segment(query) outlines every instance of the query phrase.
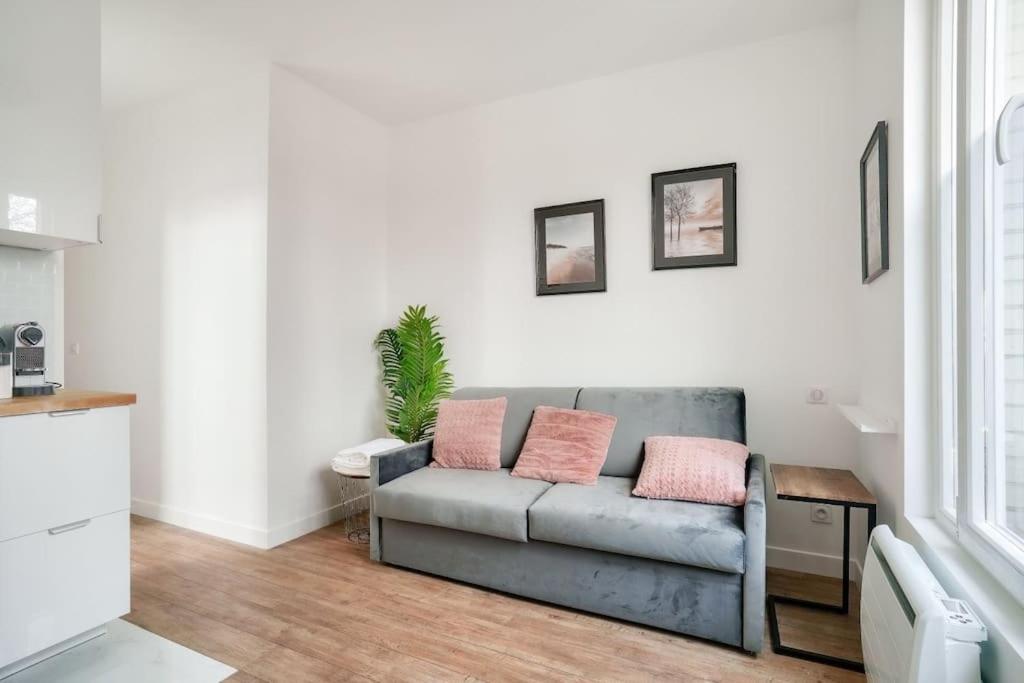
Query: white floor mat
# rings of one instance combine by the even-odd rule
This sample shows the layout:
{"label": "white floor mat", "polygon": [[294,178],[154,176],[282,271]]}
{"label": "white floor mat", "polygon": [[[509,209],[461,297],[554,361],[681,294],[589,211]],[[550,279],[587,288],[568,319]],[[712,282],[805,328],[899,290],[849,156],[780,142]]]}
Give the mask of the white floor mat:
{"label": "white floor mat", "polygon": [[3,680],[3,683],[93,683],[99,681],[106,683],[136,683],[143,680],[149,683],[213,683],[221,681],[235,672],[233,668],[122,620],[116,620],[107,624],[107,633],[19,672]]}

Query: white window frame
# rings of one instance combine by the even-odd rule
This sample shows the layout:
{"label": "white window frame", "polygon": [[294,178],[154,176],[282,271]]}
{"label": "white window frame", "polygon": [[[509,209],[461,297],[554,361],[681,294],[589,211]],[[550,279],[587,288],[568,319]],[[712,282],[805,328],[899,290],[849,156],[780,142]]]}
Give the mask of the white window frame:
{"label": "white window frame", "polygon": [[956,280],[950,275],[956,271],[957,246],[955,238],[956,212],[956,79],[956,0],[942,0],[936,13],[936,30],[935,51],[936,81],[934,111],[935,176],[937,180],[937,205],[935,213],[939,229],[936,253],[938,267],[935,272],[934,286],[936,308],[935,313],[937,346],[935,376],[939,393],[936,405],[939,429],[939,461],[935,469],[936,479],[935,507],[937,520],[949,533],[955,533],[957,482],[954,469],[950,471],[949,464],[957,461],[956,419],[957,413],[956,364]]}
{"label": "white window frame", "polygon": [[[954,532],[962,545],[1015,597],[1024,603],[1024,544],[997,524],[1005,515],[1005,488],[996,484],[1005,465],[1004,448],[1003,344],[1002,327],[1002,261],[994,256],[1002,253],[1001,192],[995,170],[996,123],[1003,103],[996,101],[996,13],[999,0],[946,0],[940,13],[938,42],[937,159],[940,228],[938,293],[940,421],[943,439],[937,479],[936,518]],[[945,455],[956,453],[957,482],[949,481]],[[955,492],[955,510],[948,507],[950,488]],[[951,381],[951,363],[955,363],[955,382]],[[955,282],[949,267],[955,263]]]}

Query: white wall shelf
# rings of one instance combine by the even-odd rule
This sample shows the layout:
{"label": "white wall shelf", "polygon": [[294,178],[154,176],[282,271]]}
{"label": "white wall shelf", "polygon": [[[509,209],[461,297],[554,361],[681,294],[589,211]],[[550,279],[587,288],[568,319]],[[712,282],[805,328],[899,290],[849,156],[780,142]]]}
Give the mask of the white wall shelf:
{"label": "white wall shelf", "polygon": [[897,430],[895,421],[889,418],[879,416],[858,405],[847,405],[837,404],[837,407],[844,417],[862,433],[885,434],[895,434]]}

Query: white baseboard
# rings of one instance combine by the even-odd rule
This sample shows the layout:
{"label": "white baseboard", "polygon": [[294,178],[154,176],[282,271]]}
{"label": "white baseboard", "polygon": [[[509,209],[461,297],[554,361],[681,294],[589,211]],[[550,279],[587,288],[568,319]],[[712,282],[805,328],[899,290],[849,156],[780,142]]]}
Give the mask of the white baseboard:
{"label": "white baseboard", "polygon": [[240,524],[212,516],[196,513],[159,503],[138,499],[132,499],[131,510],[133,514],[193,530],[198,532],[241,543],[263,549],[267,548],[268,534],[267,530]]}
{"label": "white baseboard", "polygon": [[[842,557],[794,549],[771,546],[766,547],[766,564],[770,567],[783,569],[836,578],[842,578]],[[862,569],[860,563],[852,557],[849,562],[851,580],[859,584],[862,574]]]}
{"label": "white baseboard", "polygon": [[272,548],[341,520],[342,507],[341,503],[301,519],[267,530],[240,524],[211,516],[192,512],[171,506],[139,499],[132,499],[131,510],[133,514],[189,529],[202,533],[264,549]]}
{"label": "white baseboard", "polygon": [[271,548],[302,536],[334,523],[342,519],[342,514],[343,503],[339,503],[329,508],[299,520],[272,528],[267,533],[267,547]]}

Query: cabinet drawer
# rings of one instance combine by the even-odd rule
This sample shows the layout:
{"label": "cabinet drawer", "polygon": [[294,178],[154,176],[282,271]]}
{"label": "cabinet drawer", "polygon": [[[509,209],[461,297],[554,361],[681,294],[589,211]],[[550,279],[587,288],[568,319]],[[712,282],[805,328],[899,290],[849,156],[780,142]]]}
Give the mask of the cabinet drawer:
{"label": "cabinet drawer", "polygon": [[44,531],[0,543],[0,668],[127,613],[130,608],[130,589],[129,512],[123,511],[94,518],[84,525],[64,531]]}
{"label": "cabinet drawer", "polygon": [[128,508],[130,504],[129,461],[129,410],[126,406],[60,413],[46,413],[0,418],[0,541],[13,538]]}

